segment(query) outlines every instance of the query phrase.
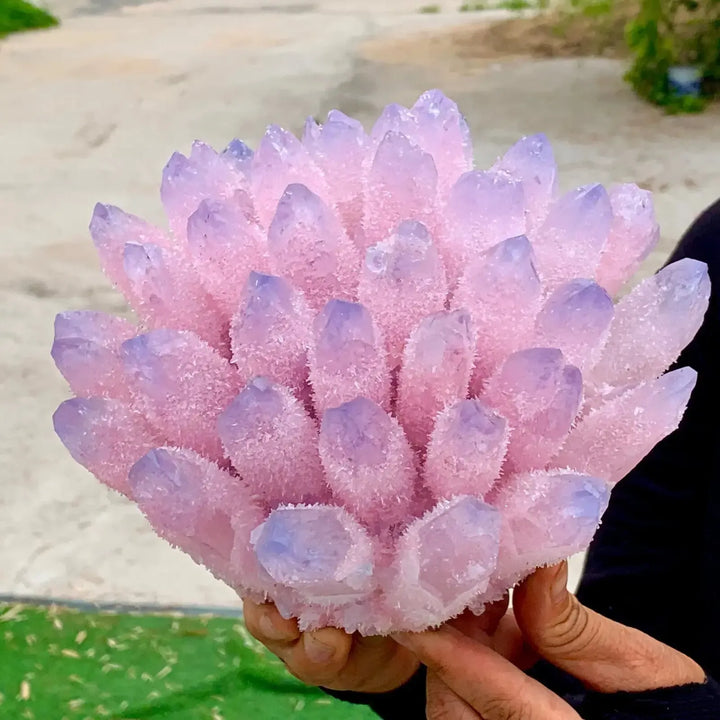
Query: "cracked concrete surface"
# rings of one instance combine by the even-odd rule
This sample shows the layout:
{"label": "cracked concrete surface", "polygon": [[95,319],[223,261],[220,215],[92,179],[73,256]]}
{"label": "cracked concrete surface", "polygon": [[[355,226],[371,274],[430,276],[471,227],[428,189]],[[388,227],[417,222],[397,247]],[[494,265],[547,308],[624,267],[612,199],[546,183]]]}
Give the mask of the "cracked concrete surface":
{"label": "cracked concrete surface", "polygon": [[478,164],[486,165],[523,133],[544,129],[554,141],[565,187],[591,181],[635,180],[655,190],[664,243],[646,267],[656,267],[693,216],[714,199],[720,189],[720,114],[717,108],[699,117],[666,117],[635,99],[621,80],[622,64],[614,60],[501,60],[470,66],[425,50],[426,32],[445,32],[454,25],[477,21],[477,17],[455,12],[456,2],[443,1],[440,15],[419,15],[420,0],[367,0],[255,3],[232,0],[168,0],[161,2],[106,0],[56,0],[49,4],[64,20],[57,30],[12,37],[0,43],[0,145],[4,151],[0,175],[0,207],[4,231],[0,251],[0,391],[4,408],[0,423],[0,592],[97,600],[232,605],[238,602],[230,590],[154,536],[133,506],[107,491],[71,460],[51,431],[51,413],[68,392],[49,359],[54,313],[66,308],[92,308],[124,313],[125,307],[100,274],[86,229],[95,200],[107,201],[161,222],[158,188],[162,166],[174,149],[187,149],[196,136],[220,147],[235,135],[255,144],[270,121],[298,130],[307,115],[319,116],[336,106],[369,123],[387,101],[411,102],[422,90],[438,85],[461,103],[476,136]]}

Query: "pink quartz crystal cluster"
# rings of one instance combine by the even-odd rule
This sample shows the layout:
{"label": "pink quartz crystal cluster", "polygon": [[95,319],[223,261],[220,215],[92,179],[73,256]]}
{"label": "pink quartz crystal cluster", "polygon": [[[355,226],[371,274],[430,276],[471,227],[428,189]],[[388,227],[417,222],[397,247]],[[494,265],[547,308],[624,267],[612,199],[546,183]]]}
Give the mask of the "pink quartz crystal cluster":
{"label": "pink quartz crystal cluster", "polygon": [[437,90],[423,94],[412,108],[387,106],[368,135],[360,123],[334,110],[323,125],[308,120],[302,139],[271,125],[255,151],[235,140],[221,153],[197,141],[188,157],[175,153],[163,172],[161,195],[170,230],[159,229],[113,206],[97,205],[90,227],[104,271],[132,305],[138,322],[87,310],[57,316],[52,355],[76,396],[60,405],[54,417],[56,431],[75,459],[105,483],[137,503],[157,532],[245,596],[270,599],[304,628],[332,625],[367,634],[422,629],[496,599],[535,568],[586,548],[605,509],[611,487],[678,424],[696,380],[693,369],[666,371],[699,328],[710,296],[706,267],[692,259],[674,263],[612,302],[659,237],[650,195],[634,185],[590,185],[559,194],[552,149],[543,135],[524,137],[488,170],[474,170],[469,130],[456,105]]}

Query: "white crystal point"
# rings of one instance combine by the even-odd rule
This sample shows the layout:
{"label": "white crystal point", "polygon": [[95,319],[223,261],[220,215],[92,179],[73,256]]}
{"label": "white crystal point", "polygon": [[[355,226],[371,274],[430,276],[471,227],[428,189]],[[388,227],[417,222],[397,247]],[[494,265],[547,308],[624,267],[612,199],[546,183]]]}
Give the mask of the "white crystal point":
{"label": "white crystal point", "polygon": [[578,279],[560,285],[549,297],[542,308],[536,320],[535,331],[535,344],[539,346],[560,348],[568,361],[583,371],[592,367],[598,360],[607,339],[614,312],[612,300],[606,291],[593,281]]}
{"label": "white crystal point", "polygon": [[[483,383],[508,355],[532,344],[536,316],[542,303],[542,285],[536,270],[534,254],[529,239],[525,235],[504,240],[467,265],[452,300],[452,306],[469,308],[477,338],[476,359],[471,390],[474,395],[480,393]],[[506,322],[508,317],[514,318],[512,323]]]}
{"label": "white crystal point", "polygon": [[540,133],[524,137],[515,144],[494,164],[493,170],[503,171],[522,182],[526,204],[530,218],[543,219],[557,191],[557,167],[551,145],[545,134]]}
{"label": "white crystal point", "polygon": [[362,304],[338,300],[330,300],[313,322],[314,341],[309,354],[309,375],[313,390],[313,398],[317,414],[321,415],[326,410],[362,395],[390,410],[390,376],[383,339],[368,310]]}
{"label": "white crystal point", "polygon": [[610,232],[613,217],[610,199],[604,186],[597,184],[580,187],[565,194],[552,204],[542,225],[532,234],[533,246],[536,253],[539,273],[545,283],[554,286],[570,278],[585,278],[594,277]]}
{"label": "white crystal point", "polygon": [[500,516],[497,511],[477,498],[469,496],[459,496],[450,500],[442,501],[432,510],[409,526],[398,542],[394,566],[395,578],[389,591],[389,605],[403,610],[398,622],[408,629],[420,629],[435,625],[460,612],[471,599],[484,592],[496,567],[500,528]]}
{"label": "white crystal point", "polygon": [[372,542],[364,529],[343,508],[324,505],[290,505],[277,507],[264,523],[253,532],[252,540],[259,563],[274,583],[295,591],[302,600],[327,606],[340,605],[359,600],[372,589],[374,563]]}
{"label": "white crystal point", "polygon": [[567,466],[599,477],[611,484],[618,482],[663,438],[678,427],[697,380],[697,373],[689,367],[685,367],[665,374],[657,379],[620,392],[582,417],[567,439],[553,463],[558,466]]}
{"label": "white crystal point", "polygon": [[416,477],[415,460],[407,440],[396,419],[385,412],[379,405],[364,397],[359,397],[338,407],[328,409],[323,415],[320,429],[319,448],[327,482],[335,498],[369,527],[379,532],[401,521],[407,516],[413,495]]}
{"label": "white crystal point", "polygon": [[423,319],[411,335],[406,345],[399,379],[396,413],[413,447],[420,448],[425,444],[433,427],[435,415],[449,404],[466,397],[472,372],[476,341],[468,311],[464,309],[438,312]]}
{"label": "white crystal point", "polygon": [[491,503],[503,514],[497,570],[490,583],[495,595],[499,596],[537,567],[556,563],[586,547],[592,537],[609,502],[609,488],[603,480],[574,472],[553,470],[546,472],[540,471],[508,478]]}
{"label": "white crystal point", "polygon": [[619,302],[615,310],[615,316],[601,360],[592,373],[591,379],[597,385],[626,385],[658,376],[672,364],[698,331],[702,323],[710,298],[710,281],[706,264],[690,258],[685,258],[667,266],[655,275],[645,280]]}
{"label": "white crystal point", "polygon": [[482,497],[488,492],[500,474],[507,447],[509,436],[508,422],[477,398],[462,400],[449,406],[438,415],[428,446],[424,470],[424,480],[436,498],[446,498],[466,494]]}
{"label": "white crystal point", "polygon": [[443,309],[447,293],[447,282],[441,258],[425,225],[416,221],[403,221],[390,238],[368,249],[360,276],[359,299],[370,311],[383,332],[391,367],[395,369],[400,363],[404,347],[411,332],[423,317]]}

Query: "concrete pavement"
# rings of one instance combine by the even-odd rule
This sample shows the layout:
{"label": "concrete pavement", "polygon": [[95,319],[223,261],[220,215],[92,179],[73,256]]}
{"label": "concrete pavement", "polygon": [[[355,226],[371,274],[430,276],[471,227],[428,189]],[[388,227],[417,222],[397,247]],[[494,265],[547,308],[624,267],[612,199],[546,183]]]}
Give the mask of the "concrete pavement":
{"label": "concrete pavement", "polygon": [[452,41],[434,56],[430,39],[478,18],[455,12],[456,3],[443,1],[440,15],[419,14],[420,0],[333,0],[253,3],[228,0],[169,0],[162,2],[107,0],[57,0],[49,4],[64,20],[57,30],[11,37],[0,43],[0,207],[3,231],[0,247],[0,451],[0,592],[100,600],[230,605],[238,602],[233,593],[181,554],[157,540],[133,506],[111,494],[71,460],[52,432],[51,413],[68,392],[49,359],[54,314],[65,308],[92,308],[122,313],[125,306],[100,274],[86,228],[94,202],[101,199],[157,221],[162,220],[158,192],[161,168],[174,149],[186,150],[196,137],[220,147],[235,135],[255,144],[268,123],[277,122],[297,131],[308,114],[319,117],[336,106],[369,124],[387,101],[411,102],[424,89],[439,86],[461,103],[476,137],[478,163],[485,166],[522,134],[543,129],[554,141],[565,187],[593,181],[635,180],[657,191],[656,203],[664,234],[662,246],[647,267],[657,266],[689,221],[720,192],[720,114],[717,108],[699,117],[667,117],[636,99],[621,80],[622,64],[611,60],[533,60],[513,58],[471,65],[452,55]]}

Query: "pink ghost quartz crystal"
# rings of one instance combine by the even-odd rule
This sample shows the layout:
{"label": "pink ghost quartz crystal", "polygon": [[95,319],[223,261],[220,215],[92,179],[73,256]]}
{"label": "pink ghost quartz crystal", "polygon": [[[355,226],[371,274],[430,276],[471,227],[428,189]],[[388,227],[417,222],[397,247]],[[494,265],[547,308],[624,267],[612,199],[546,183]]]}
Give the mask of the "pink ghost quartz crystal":
{"label": "pink ghost quartz crystal", "polygon": [[324,413],[321,424],[319,442],[320,453],[327,480],[334,497],[369,527],[382,528],[402,521],[407,516],[413,493],[416,474],[414,455],[399,424],[379,406],[366,398],[359,397],[336,408],[329,409]]}
{"label": "pink ghost quartz crystal", "polygon": [[[468,308],[476,336],[476,354],[471,389],[473,394],[479,394],[484,381],[510,353],[532,344],[536,318],[542,303],[542,285],[535,267],[532,247],[527,237],[522,235],[504,240],[467,264],[453,298],[453,306]],[[502,322],[508,312],[512,313],[513,323]]]}
{"label": "pink ghost quartz crystal", "polygon": [[255,501],[249,488],[213,463],[191,451],[169,447],[155,449],[143,456],[133,467],[129,474],[129,482],[133,498],[158,533],[171,543],[181,548],[197,561],[213,568],[219,577],[227,582],[240,584],[249,592],[258,593],[260,586],[260,571],[257,560],[250,548],[250,533],[263,519],[263,511]]}
{"label": "pink ghost quartz crystal", "polygon": [[390,378],[384,344],[380,333],[369,311],[361,304],[332,299],[317,316],[314,322],[314,336],[309,355],[310,380],[313,388],[315,409],[320,414],[330,407],[335,406],[359,396],[364,396],[389,409],[390,405]]}
{"label": "pink ghost quartz crystal", "polygon": [[488,169],[474,167],[470,131],[456,103],[432,89],[411,106],[389,105],[371,129],[335,109],[324,122],[308,119],[302,138],[271,124],[255,151],[236,138],[221,153],[198,141],[187,156],[175,152],[163,171],[160,194],[168,223],[160,228],[110,205],[96,205],[89,228],[104,272],[135,311],[136,321],[83,310],[58,314],[52,356],[75,397],[62,402],[53,419],[56,432],[76,461],[140,507],[157,533],[207,567],[242,595],[273,602],[304,629],[331,625],[367,635],[436,626],[468,608],[477,611],[534,570],[587,547],[607,505],[609,490],[679,424],[697,378],[690,367],[670,368],[701,327],[711,287],[705,265],[689,258],[670,265],[614,301],[660,236],[650,193],[633,185],[588,185],[560,195],[554,151],[542,133],[522,138]]}

